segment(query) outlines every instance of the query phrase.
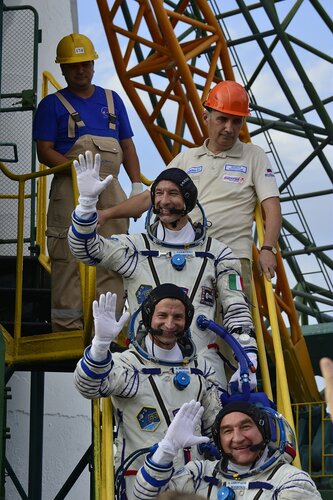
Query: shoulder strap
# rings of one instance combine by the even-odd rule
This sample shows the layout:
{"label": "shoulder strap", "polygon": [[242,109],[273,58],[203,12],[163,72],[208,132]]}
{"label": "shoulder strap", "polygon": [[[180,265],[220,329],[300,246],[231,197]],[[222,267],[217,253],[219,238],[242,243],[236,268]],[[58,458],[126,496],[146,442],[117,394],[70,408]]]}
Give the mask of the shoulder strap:
{"label": "shoulder strap", "polygon": [[113,95],[111,90],[109,89],[104,89],[106,96],[107,104],[108,108],[109,122],[109,128],[115,130],[116,128],[116,117],[114,105]]}
{"label": "shoulder strap", "polygon": [[138,353],[132,350],[128,350],[129,353],[136,357],[141,364],[144,365],[144,364],[141,359]]}
{"label": "shoulder strap", "polygon": [[[267,478],[266,482],[267,482],[272,479],[275,474],[282,465],[284,465],[284,463],[282,462],[278,462],[275,466],[271,472],[271,473]],[[262,487],[257,493],[254,498],[253,500],[258,500],[261,495],[262,495],[263,491]]]}
{"label": "shoulder strap", "polygon": [[76,111],[75,110],[68,100],[58,91],[55,94],[69,113],[68,126],[68,137],[70,138],[74,138],[75,136],[75,124],[80,128],[85,126],[85,124],[81,118],[80,114]]}
{"label": "shoulder strap", "polygon": [[[216,478],[218,471],[219,462],[218,461],[214,468],[212,475],[213,480],[212,481],[208,481],[209,482],[209,486],[207,492],[207,497],[205,498],[209,499],[211,494],[213,485],[216,485],[218,481],[217,482]],[[207,480],[206,475],[204,479],[207,481]]]}
{"label": "shoulder strap", "polygon": [[208,261],[208,253],[210,249],[212,240],[210,236],[209,238],[208,236],[206,244],[205,252],[204,254],[206,255],[202,263],[201,268],[191,292],[190,299],[193,303],[193,300],[197,291],[203,275]]}
{"label": "shoulder strap", "polygon": [[157,387],[153,377],[152,375],[149,375],[148,380],[149,381],[156,398],[168,427],[170,426],[171,420],[167,409],[163,401],[162,395],[160,393]]}
{"label": "shoulder strap", "polygon": [[[154,264],[153,259],[151,255],[149,255],[148,258],[148,262],[152,275],[154,279],[155,283],[156,286],[160,285],[160,280],[155,267]],[[142,237],[146,246],[147,249],[150,250],[150,246],[148,238],[146,234],[142,233]]]}

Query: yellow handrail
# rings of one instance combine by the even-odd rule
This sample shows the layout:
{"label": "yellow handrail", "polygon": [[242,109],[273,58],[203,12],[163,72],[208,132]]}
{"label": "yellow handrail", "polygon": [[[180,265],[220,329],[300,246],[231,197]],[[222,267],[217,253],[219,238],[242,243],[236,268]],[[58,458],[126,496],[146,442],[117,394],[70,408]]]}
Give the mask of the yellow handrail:
{"label": "yellow handrail", "polygon": [[92,417],[93,439],[93,463],[94,485],[94,500],[107,500],[102,497],[101,492],[101,487],[102,467],[101,458],[102,460],[101,451],[102,447],[101,440],[101,399],[97,399],[92,401]]}
{"label": "yellow handrail", "polygon": [[[9,196],[18,199],[17,254],[16,288],[15,293],[15,314],[14,337],[14,345],[10,351],[14,359],[18,356],[20,347],[21,339],[22,302],[23,280],[24,216],[25,185],[33,179],[37,179],[38,182],[46,177],[63,171],[70,167],[72,168],[73,190],[75,199],[78,199],[78,194],[75,171],[72,165],[72,160],[63,164],[36,172],[30,172],[22,174],[15,174],[8,169],[4,164],[0,162],[0,170],[11,180],[18,182],[18,194]],[[90,340],[92,328],[92,315],[91,304],[95,296],[95,268],[80,264],[82,295],[84,310],[84,345],[88,344]],[[48,257],[45,253],[46,243],[44,242],[45,238],[45,230],[41,231],[41,224],[45,229],[46,221],[46,211],[42,202],[38,201],[37,205],[42,211],[45,218],[43,226],[40,221],[41,215],[38,216],[38,232],[39,239],[37,242],[43,250],[40,253],[39,260],[47,269],[49,266]],[[40,191],[38,194],[38,200],[44,197]],[[6,338],[10,341],[9,336]]]}
{"label": "yellow handrail", "polygon": [[[273,290],[272,283],[264,277],[264,283],[267,300],[270,324],[271,328],[275,359],[276,371],[277,403],[278,410],[284,415],[295,432],[294,420],[292,410],[289,390],[280,334],[277,317],[276,308]],[[257,202],[255,213],[259,245],[263,245],[264,235],[264,226],[260,207]],[[294,462],[296,466],[301,467],[299,454],[298,452]]]}
{"label": "yellow handrail", "polygon": [[114,455],[113,450],[113,420],[111,398],[104,398],[102,402],[102,457],[101,455],[102,463],[102,482],[101,480],[102,496],[102,500],[112,500],[114,497],[114,466],[113,459]]}
{"label": "yellow handrail", "polygon": [[59,90],[62,88],[58,81],[56,80],[50,72],[46,71],[44,71],[42,75],[42,97],[44,97],[49,94],[48,93],[48,84],[51,83],[55,89]]}
{"label": "yellow handrail", "polygon": [[24,237],[24,210],[25,190],[25,186],[28,181],[58,172],[68,167],[71,163],[71,162],[55,167],[54,167],[48,171],[35,172],[31,172],[23,174],[13,174],[4,164],[0,162],[0,170],[10,179],[18,182],[18,202],[17,251],[17,261],[16,284],[15,297],[14,338],[15,340],[14,355],[17,354],[18,346],[18,342],[21,337],[22,300],[23,280],[23,259]]}
{"label": "yellow handrail", "polygon": [[[37,180],[37,205],[36,236],[36,243],[39,248],[39,254],[38,258],[41,265],[45,268],[47,272],[51,273],[51,266],[49,257],[47,253],[46,236],[46,224],[47,202],[47,178],[43,176]],[[49,94],[49,83],[57,90],[61,90],[61,86],[49,71],[44,71],[42,75],[42,98]],[[39,163],[39,172],[49,172],[45,175],[51,175],[49,167]]]}
{"label": "yellow handrail", "polygon": [[252,299],[253,305],[252,310],[252,314],[256,335],[259,362],[260,370],[263,382],[263,389],[269,399],[273,401],[273,395],[269,372],[266,352],[263,334],[260,318],[258,302],[253,277],[252,280]]}

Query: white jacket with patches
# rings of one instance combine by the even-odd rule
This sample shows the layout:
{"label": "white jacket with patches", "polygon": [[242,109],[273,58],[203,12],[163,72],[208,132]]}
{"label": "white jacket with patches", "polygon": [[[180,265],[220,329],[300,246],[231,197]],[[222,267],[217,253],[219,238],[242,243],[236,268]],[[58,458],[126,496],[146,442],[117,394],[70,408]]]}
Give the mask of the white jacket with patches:
{"label": "white jacket with patches", "polygon": [[[242,292],[235,284],[239,281],[240,271],[240,262],[234,256],[230,248],[217,240],[207,237],[195,246],[184,250],[176,250],[165,242],[163,246],[152,241],[144,234],[124,235],[116,235],[106,239],[96,233],[97,213],[88,221],[78,218],[74,212],[72,218],[73,222],[68,235],[69,246],[74,256],[88,265],[102,266],[117,272],[123,277],[131,315],[137,310],[150,290],[161,283],[170,282],[182,287],[188,294],[195,308],[195,313],[191,327],[192,337],[197,349],[214,369],[221,386],[226,389],[226,380],[223,361],[216,345],[216,334],[209,330],[201,331],[196,324],[196,318],[202,314],[211,320],[215,320],[217,308],[222,311],[223,325],[229,332],[238,327],[253,327],[251,314]],[[186,263],[182,270],[175,269],[172,264],[172,256],[184,252]],[[257,352],[255,339],[251,337],[251,341],[247,348],[247,352]]]}
{"label": "white jacket with patches", "polygon": [[[95,362],[89,357],[90,347],[86,349],[84,355],[78,363],[74,375],[74,382],[77,389],[85,398],[92,399],[111,396],[113,405],[116,431],[115,443],[116,447],[115,464],[116,471],[132,453],[150,447],[162,439],[180,406],[185,402],[194,399],[200,402],[204,409],[201,428],[196,429],[197,436],[202,432],[210,437],[210,431],[215,416],[221,408],[215,385],[214,371],[204,362],[198,362],[195,356],[189,355],[190,362],[183,364],[179,362],[168,366],[156,363],[143,357],[131,344],[129,349],[121,353],[113,353],[103,362]],[[126,484],[127,498],[133,498],[132,494],[135,477],[134,473],[143,465],[147,450],[145,449],[128,467],[133,473],[129,475],[120,475],[126,478],[119,483],[123,489]],[[177,466],[181,466],[193,458],[201,458],[196,446],[189,450],[180,451],[176,459]],[[189,384],[183,390],[179,390],[173,382],[178,369],[189,375]]]}
{"label": "white jacket with patches", "polygon": [[172,464],[165,466],[155,464],[147,456],[144,466],[137,475],[134,490],[134,499],[139,500],[155,499],[161,491],[166,489],[175,490],[182,492],[195,493],[206,498],[216,499],[219,488],[229,486],[235,493],[235,500],[310,500],[322,498],[310,476],[305,472],[287,463],[282,459],[266,470],[243,480],[228,480],[219,469],[217,461],[194,461],[189,463],[184,467],[174,472]]}

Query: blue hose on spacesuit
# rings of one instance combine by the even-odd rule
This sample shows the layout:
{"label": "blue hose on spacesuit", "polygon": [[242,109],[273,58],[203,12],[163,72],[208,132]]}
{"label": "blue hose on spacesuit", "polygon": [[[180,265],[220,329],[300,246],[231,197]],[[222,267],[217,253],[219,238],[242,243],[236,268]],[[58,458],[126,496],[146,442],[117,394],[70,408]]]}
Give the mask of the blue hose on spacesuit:
{"label": "blue hose on spacesuit", "polygon": [[240,377],[242,384],[242,392],[238,392],[238,384],[236,383],[230,387],[231,393],[230,395],[222,395],[221,400],[222,404],[224,405],[231,401],[240,400],[247,401],[253,403],[258,403],[264,406],[275,408],[274,402],[273,404],[264,392],[250,392],[249,375],[249,370],[254,373],[256,370],[242,345],[233,337],[231,333],[223,327],[212,320],[207,319],[205,315],[199,315],[196,320],[198,326],[201,330],[210,329],[222,338],[232,349],[239,363],[240,369]]}
{"label": "blue hose on spacesuit", "polygon": [[[242,345],[233,337],[231,333],[223,327],[212,320],[207,319],[207,317],[203,315],[199,315],[196,320],[198,327],[202,330],[209,329],[218,335],[229,345],[238,361],[240,368],[240,377],[242,384],[242,392],[238,392],[238,384],[236,381],[230,388],[232,394],[224,393],[221,396],[221,402],[223,406],[236,400],[248,401],[248,402],[270,408],[275,408],[274,404],[267,396],[264,392],[250,392],[249,375],[249,370],[255,373],[256,369],[251,361]],[[220,453],[216,447],[210,443],[199,445],[200,451],[218,459],[221,457]]]}
{"label": "blue hose on spacesuit", "polygon": [[[207,317],[203,315],[199,315],[196,320],[198,327],[202,330],[209,329],[221,337],[230,347],[233,351],[235,356],[239,362],[240,370],[240,377],[242,384],[243,395],[246,395],[250,393],[249,376],[249,371],[257,371],[241,345],[226,329],[212,320],[207,319]],[[231,388],[233,393],[235,391]]]}

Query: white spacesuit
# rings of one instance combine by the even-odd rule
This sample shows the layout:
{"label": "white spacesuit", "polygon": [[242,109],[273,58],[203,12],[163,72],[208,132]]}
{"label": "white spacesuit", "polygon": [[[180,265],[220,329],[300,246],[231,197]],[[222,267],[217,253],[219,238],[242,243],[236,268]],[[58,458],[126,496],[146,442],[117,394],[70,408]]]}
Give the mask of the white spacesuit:
{"label": "white spacesuit", "polygon": [[[108,306],[108,300],[112,295],[103,302],[105,296],[101,296],[99,306],[94,302],[95,335],[91,346],[86,349],[84,355],[77,365],[74,375],[75,387],[85,398],[92,399],[111,396],[114,411],[116,432],[115,440],[116,450],[115,462],[117,495],[122,498],[132,498],[133,485],[136,472],[143,464],[147,449],[159,441],[162,437],[182,404],[194,398],[201,403],[204,408],[202,420],[195,429],[196,434],[204,433],[211,436],[211,427],[215,416],[221,406],[216,390],[214,372],[206,363],[197,360],[193,343],[188,329],[193,317],[193,307],[183,291],[174,285],[164,284],[152,291],[142,306],[145,312],[144,320],[145,328],[140,327],[136,336],[132,330],[131,339],[133,341],[128,350],[111,354],[108,349],[111,341],[116,337],[125,321],[115,322],[115,306]],[[185,325],[185,332],[178,332],[174,339],[175,347],[179,353],[179,361],[174,361],[159,359],[154,350],[154,335],[160,335],[160,331],[150,330],[151,319],[157,302],[171,295],[185,303],[188,313]],[[175,461],[179,467],[192,459],[200,457],[197,447],[193,446],[179,451]],[[167,351],[159,350],[158,354],[167,355]],[[104,336],[104,347],[99,345]]]}
{"label": "white spacesuit", "polygon": [[[175,283],[186,291],[195,308],[195,318],[203,313],[208,319],[214,319],[218,307],[222,308],[223,326],[234,334],[237,340],[244,329],[253,333],[253,325],[250,311],[241,288],[240,269],[239,260],[234,257],[229,247],[218,241],[206,236],[205,224],[193,227],[187,215],[197,203],[197,191],[193,183],[186,173],[179,169],[168,169],[162,172],[153,183],[151,192],[153,202],[156,188],[161,180],[169,180],[177,185],[181,191],[185,208],[178,217],[186,220],[186,226],[181,230],[167,231],[161,221],[162,215],[151,227],[147,216],[147,234],[121,235],[114,235],[107,239],[96,234],[97,215],[93,198],[89,199],[95,180],[98,190],[103,190],[103,181],[98,182],[93,176],[92,160],[86,152],[86,160],[80,155],[80,162],[74,162],[77,174],[80,193],[79,204],[72,216],[72,225],[69,231],[69,245],[72,252],[78,259],[89,265],[103,266],[117,272],[123,276],[130,312],[132,313],[140,306],[150,290],[160,283],[166,282]],[[197,349],[214,369],[221,386],[226,389],[227,385],[224,369],[224,359],[216,342],[216,334],[208,331],[201,331],[193,320],[192,327],[192,337]],[[257,351],[254,336],[247,336],[245,348],[255,365]],[[251,374],[252,388],[256,385],[255,376]],[[189,232],[194,236],[187,240]],[[172,243],[167,242],[167,238],[172,238]],[[153,203],[154,212],[158,211]]]}
{"label": "white spacesuit", "polygon": [[[200,460],[194,461],[175,471],[173,467],[172,456],[180,444],[198,443],[198,437],[190,435],[191,422],[201,418],[200,404],[192,401],[183,406],[156,451],[151,452],[146,458],[144,466],[137,475],[133,496],[138,500],[154,499],[165,489],[176,490],[180,492],[195,493],[206,498],[236,500],[297,500],[322,498],[309,474],[289,464],[295,456],[295,440],[293,432],[284,417],[270,408],[254,408],[250,403],[240,402],[227,404],[218,414],[212,430],[214,439],[222,454],[221,460],[217,461]],[[223,417],[232,412],[232,418],[244,414],[245,418],[235,432],[230,423],[220,428]],[[253,444],[244,434],[249,434],[251,425],[246,418],[248,414],[252,420],[252,426],[256,426],[262,435],[260,444]],[[220,431],[229,435],[228,440],[233,440],[233,453],[223,451],[220,440]],[[251,453],[258,457],[245,465],[244,454]],[[184,437],[184,432],[177,433],[178,428],[189,429],[188,435]],[[243,457],[243,464],[235,462],[234,456]],[[202,437],[203,442],[208,438]],[[233,438],[229,436],[234,432]],[[168,442],[173,445],[166,446]]]}

